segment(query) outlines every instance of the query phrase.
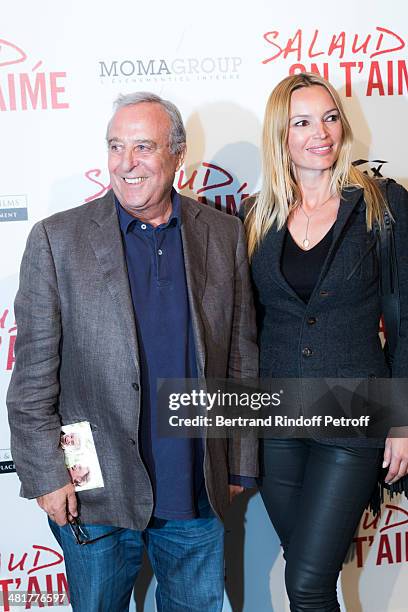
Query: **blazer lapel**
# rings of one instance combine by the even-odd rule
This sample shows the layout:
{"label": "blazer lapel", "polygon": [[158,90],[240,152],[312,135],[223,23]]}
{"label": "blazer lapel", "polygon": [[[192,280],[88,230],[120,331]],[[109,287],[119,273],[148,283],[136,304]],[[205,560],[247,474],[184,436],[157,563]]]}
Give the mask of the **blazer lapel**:
{"label": "blazer lapel", "polygon": [[181,196],[181,231],[187,287],[190,308],[195,340],[197,361],[199,376],[203,376],[206,369],[206,361],[205,338],[203,323],[200,315],[201,301],[204,291],[206,280],[206,271],[208,236],[209,226],[200,219],[200,208],[194,201]]}
{"label": "blazer lapel", "polygon": [[89,233],[89,239],[103,274],[108,289],[114,301],[119,318],[123,324],[123,331],[128,343],[131,354],[140,375],[137,337],[134,316],[133,305],[130,290],[127,269],[121,235],[115,206],[113,192],[109,191],[101,201],[95,204],[95,210],[93,216],[91,229]]}
{"label": "blazer lapel", "polygon": [[284,241],[287,229],[286,223],[283,228],[278,231],[273,227],[270,233],[272,240],[268,241],[270,242],[268,249],[268,259],[271,263],[273,279],[284,290],[303,305],[305,304],[298,295],[287,282],[281,270],[281,260]]}

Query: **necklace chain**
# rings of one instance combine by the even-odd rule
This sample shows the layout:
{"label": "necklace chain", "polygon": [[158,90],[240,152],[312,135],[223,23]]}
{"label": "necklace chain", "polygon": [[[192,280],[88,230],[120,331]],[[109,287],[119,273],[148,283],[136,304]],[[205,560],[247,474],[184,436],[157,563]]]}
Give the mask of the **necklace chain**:
{"label": "necklace chain", "polygon": [[314,210],[312,214],[308,215],[305,211],[301,203],[299,206],[300,209],[306,218],[307,220],[306,228],[305,233],[305,237],[302,242],[304,249],[308,249],[310,245],[310,241],[308,237],[308,233],[310,220],[316,213],[320,211],[320,210],[331,199],[332,199],[334,194],[330,194],[328,198],[321,204],[320,204],[316,210]]}

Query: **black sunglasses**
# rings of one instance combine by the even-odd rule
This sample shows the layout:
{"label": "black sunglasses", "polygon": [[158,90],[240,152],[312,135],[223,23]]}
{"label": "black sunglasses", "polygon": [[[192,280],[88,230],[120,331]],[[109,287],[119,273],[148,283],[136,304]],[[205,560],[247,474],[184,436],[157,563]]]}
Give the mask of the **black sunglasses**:
{"label": "black sunglasses", "polygon": [[95,538],[91,538],[82,524],[79,518],[75,518],[68,523],[72,533],[78,545],[82,546],[91,544],[106,537],[110,536],[115,533],[121,530],[121,528],[115,528],[107,533],[101,535]]}

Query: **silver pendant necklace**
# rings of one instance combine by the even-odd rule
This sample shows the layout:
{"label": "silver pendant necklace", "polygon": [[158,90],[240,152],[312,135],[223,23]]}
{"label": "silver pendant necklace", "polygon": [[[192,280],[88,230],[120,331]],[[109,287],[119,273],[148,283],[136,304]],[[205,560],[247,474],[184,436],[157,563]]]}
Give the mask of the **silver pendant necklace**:
{"label": "silver pendant necklace", "polygon": [[310,241],[308,235],[309,226],[310,220],[333,196],[335,194],[331,194],[311,215],[308,215],[304,210],[302,204],[299,205],[300,209],[303,213],[307,220],[306,228],[305,233],[305,237],[302,242],[303,247],[307,250],[308,249],[310,245]]}

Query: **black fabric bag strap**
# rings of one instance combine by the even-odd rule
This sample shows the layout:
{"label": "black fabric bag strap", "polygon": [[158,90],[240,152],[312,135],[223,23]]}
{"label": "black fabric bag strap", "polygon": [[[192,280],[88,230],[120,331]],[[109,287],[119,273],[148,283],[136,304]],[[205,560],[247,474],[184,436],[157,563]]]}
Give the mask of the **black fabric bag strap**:
{"label": "black fabric bag strap", "polygon": [[[391,367],[397,346],[400,328],[400,301],[398,275],[397,261],[393,228],[393,222],[388,211],[384,211],[384,225],[382,226],[376,221],[374,225],[374,229],[377,239],[376,247],[379,266],[379,292],[386,333],[386,342],[385,349],[388,361]],[[392,180],[387,180],[386,190],[390,181]]]}

